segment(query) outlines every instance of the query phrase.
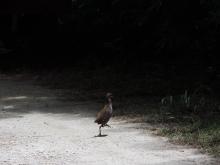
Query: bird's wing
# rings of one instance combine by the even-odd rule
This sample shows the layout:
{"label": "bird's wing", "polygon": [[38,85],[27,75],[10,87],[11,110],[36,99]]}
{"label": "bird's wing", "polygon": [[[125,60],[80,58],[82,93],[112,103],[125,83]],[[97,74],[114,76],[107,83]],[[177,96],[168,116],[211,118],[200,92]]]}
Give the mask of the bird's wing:
{"label": "bird's wing", "polygon": [[103,109],[99,112],[97,113],[97,117],[95,121],[95,122],[99,122],[98,123],[103,121],[108,120],[109,116],[108,108],[109,108],[106,104]]}

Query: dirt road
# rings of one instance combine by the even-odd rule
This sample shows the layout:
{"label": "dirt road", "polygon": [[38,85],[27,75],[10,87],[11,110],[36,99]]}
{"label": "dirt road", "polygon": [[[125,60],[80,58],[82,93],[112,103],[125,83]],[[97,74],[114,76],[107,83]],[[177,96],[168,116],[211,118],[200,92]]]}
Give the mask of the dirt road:
{"label": "dirt road", "polygon": [[102,137],[94,137],[98,132],[98,128],[94,121],[95,112],[99,109],[101,105],[91,102],[78,102],[68,101],[55,94],[56,92],[34,85],[29,81],[21,81],[9,79],[2,79],[0,82],[0,165],[30,165],[79,165],[132,165],[190,165],[217,164],[214,159],[207,155],[201,154],[197,150],[192,148],[174,145],[169,143],[166,138],[156,137],[150,134],[147,130],[141,129],[136,129],[139,125],[119,120],[113,118],[110,122],[111,128],[105,128],[102,132],[108,136]]}

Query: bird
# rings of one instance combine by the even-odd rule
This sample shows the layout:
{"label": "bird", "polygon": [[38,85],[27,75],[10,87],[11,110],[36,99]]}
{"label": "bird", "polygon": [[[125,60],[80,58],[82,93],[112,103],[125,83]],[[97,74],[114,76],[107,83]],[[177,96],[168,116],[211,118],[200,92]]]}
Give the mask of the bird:
{"label": "bird", "polygon": [[108,124],[107,124],[110,119],[112,116],[113,109],[112,104],[112,100],[113,96],[112,93],[108,93],[106,94],[107,104],[105,104],[103,108],[97,113],[96,120],[94,122],[98,124],[99,126],[100,124],[99,128],[99,132],[98,136],[102,136],[101,133],[101,128],[107,126],[111,128]]}

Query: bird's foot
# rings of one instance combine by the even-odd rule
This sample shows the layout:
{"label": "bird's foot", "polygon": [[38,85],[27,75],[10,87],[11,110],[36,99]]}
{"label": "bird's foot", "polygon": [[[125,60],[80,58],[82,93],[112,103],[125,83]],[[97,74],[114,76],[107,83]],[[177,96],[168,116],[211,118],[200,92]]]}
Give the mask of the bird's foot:
{"label": "bird's foot", "polygon": [[111,126],[107,124],[105,124],[104,127],[106,126],[110,128],[111,128]]}

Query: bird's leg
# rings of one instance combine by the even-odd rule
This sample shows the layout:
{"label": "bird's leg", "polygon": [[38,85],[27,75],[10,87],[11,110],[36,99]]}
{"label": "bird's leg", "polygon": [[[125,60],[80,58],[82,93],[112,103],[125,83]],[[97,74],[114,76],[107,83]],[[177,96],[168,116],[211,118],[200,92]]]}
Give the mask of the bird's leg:
{"label": "bird's leg", "polygon": [[111,128],[111,126],[107,124],[103,125],[106,126],[110,128]]}
{"label": "bird's leg", "polygon": [[99,135],[97,136],[101,136],[101,130],[102,124],[99,128]]}

